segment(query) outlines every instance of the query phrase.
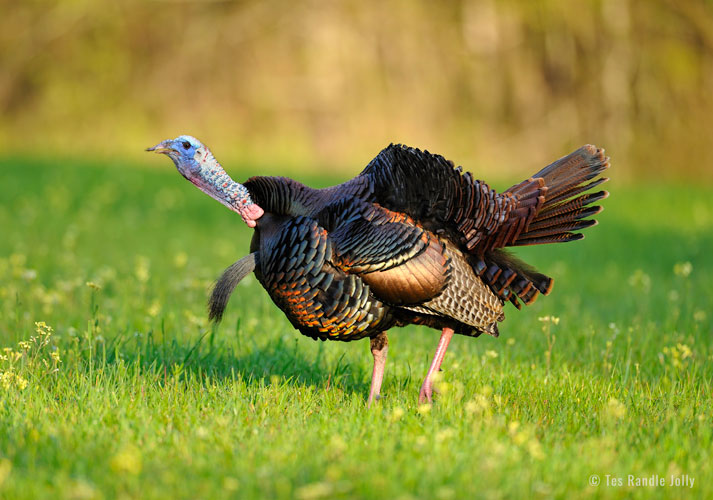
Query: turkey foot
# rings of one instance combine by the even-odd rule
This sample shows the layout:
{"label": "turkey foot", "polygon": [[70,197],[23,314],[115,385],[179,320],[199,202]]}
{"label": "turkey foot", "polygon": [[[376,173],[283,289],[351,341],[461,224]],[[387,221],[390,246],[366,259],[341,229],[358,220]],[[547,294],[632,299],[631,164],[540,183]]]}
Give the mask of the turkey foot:
{"label": "turkey foot", "polygon": [[454,334],[454,330],[446,327],[442,331],[436,351],[420,391],[419,398],[419,404],[427,403],[432,403],[433,385],[433,377],[435,373],[439,371],[450,341]]}
{"label": "turkey foot", "polygon": [[380,399],[380,390],[382,383],[388,350],[388,340],[386,332],[381,332],[370,340],[370,349],[374,359],[372,377],[370,390],[368,398],[367,406],[371,407],[372,401]]}

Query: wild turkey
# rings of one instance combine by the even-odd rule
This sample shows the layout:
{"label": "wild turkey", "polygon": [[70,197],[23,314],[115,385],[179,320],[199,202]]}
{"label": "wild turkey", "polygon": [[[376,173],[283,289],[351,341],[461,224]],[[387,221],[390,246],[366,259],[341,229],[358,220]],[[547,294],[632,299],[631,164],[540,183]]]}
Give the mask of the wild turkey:
{"label": "wild turkey", "polygon": [[439,370],[453,333],[476,337],[484,332],[497,337],[506,301],[518,308],[551,291],[553,280],[502,250],[506,247],[572,241],[584,237],[578,231],[596,224],[591,217],[603,209],[591,204],[608,196],[607,191],[588,192],[608,179],[597,176],[610,166],[604,151],[588,144],[548,166],[524,181],[499,194],[441,156],[401,145],[389,145],[354,179],[326,189],[313,189],[285,177],[252,177],[243,185],[233,182],[203,143],[188,135],[161,142],[148,150],[169,155],[182,175],[215,199],[241,215],[248,226],[255,228],[249,254],[228,268],[217,281],[209,302],[210,318],[219,322],[233,289],[251,271],[298,331],[314,339],[350,341],[369,337],[374,363],[368,403],[379,397],[388,347],[387,329],[417,323],[441,330],[441,339],[420,391],[419,402],[432,400],[433,374]]}

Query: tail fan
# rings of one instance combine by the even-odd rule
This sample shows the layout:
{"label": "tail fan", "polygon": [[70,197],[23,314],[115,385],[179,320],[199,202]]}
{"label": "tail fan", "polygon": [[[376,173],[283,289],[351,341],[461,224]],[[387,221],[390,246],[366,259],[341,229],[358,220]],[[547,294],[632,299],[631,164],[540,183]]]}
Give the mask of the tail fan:
{"label": "tail fan", "polygon": [[534,302],[540,293],[547,295],[552,289],[553,279],[539,272],[503,250],[504,246],[520,246],[572,241],[585,237],[579,231],[597,224],[591,217],[601,212],[602,207],[592,204],[608,196],[607,191],[587,192],[609,179],[596,177],[609,167],[609,161],[603,150],[591,145],[586,145],[549,165],[528,179],[510,188],[504,193],[517,201],[498,233],[491,235],[489,250],[472,258],[474,269],[494,293],[504,301],[510,301],[519,309]]}
{"label": "tail fan", "polygon": [[220,322],[229,299],[235,288],[247,275],[255,270],[257,264],[258,252],[254,252],[242,258],[226,269],[217,281],[213,289],[208,305],[210,321]]}
{"label": "tail fan", "polygon": [[575,232],[597,224],[596,220],[587,218],[600,213],[603,207],[589,205],[609,196],[607,191],[585,193],[609,179],[605,178],[594,179],[609,167],[609,158],[604,155],[604,150],[591,145],[586,145],[549,165],[525,181],[505,191],[516,197],[519,202],[514,214],[520,222],[511,224],[519,230],[515,239],[508,242],[508,246],[519,246],[571,241],[583,238],[583,234]]}

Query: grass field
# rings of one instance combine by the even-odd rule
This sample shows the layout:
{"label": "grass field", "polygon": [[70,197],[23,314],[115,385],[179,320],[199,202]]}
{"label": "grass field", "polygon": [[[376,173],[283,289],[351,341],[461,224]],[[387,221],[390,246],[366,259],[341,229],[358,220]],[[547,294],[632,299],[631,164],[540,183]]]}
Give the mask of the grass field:
{"label": "grass field", "polygon": [[[162,157],[154,168],[0,159],[0,349],[0,478],[0,498],[380,498],[644,498],[713,497],[712,381],[713,373],[713,257],[713,189],[699,186],[623,186],[612,183],[599,226],[588,230],[585,241],[523,250],[518,253],[556,279],[553,293],[520,312],[508,307],[499,339],[455,337],[444,363],[438,400],[433,406],[417,406],[417,393],[438,339],[438,331],[415,327],[393,330],[382,399],[371,411],[365,405],[371,366],[368,343],[318,343],[296,333],[252,276],[238,287],[223,323],[213,330],[206,320],[205,301],[211,283],[225,267],[247,253],[250,232],[237,217],[184,181]],[[666,486],[630,486],[630,478],[662,477]],[[341,179],[302,179],[318,186]],[[688,481],[686,486],[670,486],[671,476]]]}

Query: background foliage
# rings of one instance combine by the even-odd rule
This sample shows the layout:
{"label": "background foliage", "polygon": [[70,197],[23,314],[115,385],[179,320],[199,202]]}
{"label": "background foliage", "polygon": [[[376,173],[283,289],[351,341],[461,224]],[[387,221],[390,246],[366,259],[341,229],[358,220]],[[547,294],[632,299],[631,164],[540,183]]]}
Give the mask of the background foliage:
{"label": "background foliage", "polygon": [[0,20],[0,147],[7,150],[47,154],[58,151],[77,156],[89,152],[126,158],[165,137],[188,131],[209,143],[219,156],[274,167],[343,167],[352,172],[391,140],[435,150],[477,171],[520,171],[526,157],[542,164],[588,141],[606,147],[616,160],[617,176],[712,176],[713,149],[709,147],[713,116],[713,4],[706,0],[601,0],[584,2],[495,0],[432,2],[388,0],[374,4],[348,0],[333,1],[127,0],[100,2],[89,0],[7,1]]}

